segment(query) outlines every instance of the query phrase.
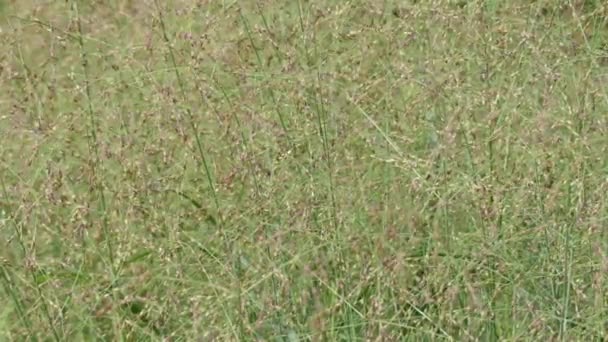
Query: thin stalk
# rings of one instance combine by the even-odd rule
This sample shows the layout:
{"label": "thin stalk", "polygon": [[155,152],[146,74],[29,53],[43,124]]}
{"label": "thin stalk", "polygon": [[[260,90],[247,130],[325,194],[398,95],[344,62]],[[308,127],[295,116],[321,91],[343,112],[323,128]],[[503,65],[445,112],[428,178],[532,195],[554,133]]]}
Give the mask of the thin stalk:
{"label": "thin stalk", "polygon": [[[560,338],[563,342],[568,340],[568,322],[570,299],[570,284],[572,277],[572,269],[573,251],[571,247],[571,228],[576,222],[577,214],[573,214],[573,222],[565,224],[564,229],[565,229],[564,246],[564,270],[565,280],[564,278],[565,293],[562,305],[563,307],[562,320],[560,328]],[[572,208],[573,203],[572,198],[572,185],[571,182],[568,186],[567,208]]]}
{"label": "thin stalk", "polygon": [[[326,160],[330,195],[334,228],[337,232],[338,227],[337,204],[335,194],[335,189],[333,173],[333,164],[331,158],[330,150],[327,132],[327,127],[326,123],[327,119],[327,112],[323,103],[323,99],[318,97],[320,97],[319,91],[316,95],[317,119],[321,136],[323,141],[324,156]],[[318,86],[321,87],[321,80],[320,71],[317,69],[317,78]]]}
{"label": "thin stalk", "polygon": [[[327,113],[323,103],[323,99],[319,99],[320,96],[318,92],[315,95],[315,104],[318,128],[319,128],[319,133],[322,139],[323,150],[324,158],[326,162],[329,186],[329,190],[332,212],[333,223],[335,231],[337,231],[338,225],[337,210],[337,206],[335,194],[335,189],[333,175],[333,164],[332,164],[326,124]],[[317,72],[317,76],[318,86],[320,87],[321,83],[319,70]]]}
{"label": "thin stalk", "polygon": [[[227,245],[227,250],[233,250],[228,244],[229,241],[225,234],[223,219],[221,214],[219,201],[211,174],[203,144],[198,133],[193,114],[191,110],[188,106],[185,106],[189,127],[194,135],[198,154],[205,171],[207,180],[212,193],[212,195],[218,216],[218,223]],[[159,1],[155,0],[155,5],[157,9],[159,22],[160,23],[163,39],[168,49],[170,61],[174,71],[182,98],[182,101],[186,102],[187,98],[186,87],[178,68],[173,48],[172,48],[165,22],[161,5]],[[222,306],[223,312],[232,329],[234,324],[226,308]],[[233,328],[231,331],[238,340],[238,334]]]}
{"label": "thin stalk", "polygon": [[[317,123],[323,146],[323,152],[326,163],[328,176],[330,199],[332,211],[332,222],[336,232],[338,227],[337,208],[337,203],[335,195],[335,189],[333,175],[333,165],[332,165],[326,121],[327,121],[327,111],[324,105],[320,90],[322,82],[321,81],[321,72],[317,65],[316,72],[317,87],[320,89],[314,92],[314,96],[315,110],[317,119]],[[300,2],[298,0],[298,11],[300,26],[304,38],[305,30],[304,21]],[[318,61],[318,51],[316,41],[316,36],[313,32],[313,39],[315,58]],[[307,63],[311,65],[310,55],[307,48],[305,48]]]}
{"label": "thin stalk", "polygon": [[[221,227],[223,221],[220,210],[220,206],[214,183],[211,174],[202,142],[198,133],[197,129],[191,109],[187,106],[184,107],[188,116],[188,123],[194,136],[200,160],[202,162],[206,175],[207,180],[210,187],[219,218],[220,225]],[[174,51],[171,45],[171,41],[168,36],[161,7],[159,1],[157,0],[155,2],[158,12],[159,22],[161,27],[162,35],[169,52],[169,56],[176,77],[183,101],[185,102],[187,98],[184,82],[179,71],[175,57]]]}
{"label": "thin stalk", "polygon": [[[84,45],[82,25],[78,6],[75,0],[72,4],[73,11],[75,12],[78,32],[78,41],[81,52],[81,59],[84,76],[84,87],[87,100],[87,110],[89,115],[90,125],[89,148],[95,159],[91,166],[94,173],[97,176],[97,170],[101,163],[98,144],[99,144],[97,133],[98,125],[92,103],[92,93],[90,84],[88,56]],[[103,221],[103,229],[111,267],[111,273],[113,277],[116,273],[115,264],[114,248],[108,221],[107,208],[107,204],[102,181],[95,177],[98,183],[94,185],[97,189],[101,206]]]}

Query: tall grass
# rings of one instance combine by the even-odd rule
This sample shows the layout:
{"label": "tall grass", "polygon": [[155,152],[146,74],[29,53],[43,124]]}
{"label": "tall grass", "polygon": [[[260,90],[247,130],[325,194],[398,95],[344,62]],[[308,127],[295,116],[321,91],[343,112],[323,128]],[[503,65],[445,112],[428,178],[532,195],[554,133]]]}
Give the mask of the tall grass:
{"label": "tall grass", "polygon": [[0,106],[0,229],[1,337],[8,340],[313,340],[604,340],[606,328],[606,222],[608,95],[604,88],[608,68],[606,10],[600,1],[545,2],[382,2],[325,0],[308,2],[152,2],[20,2],[0,8],[0,36]]}

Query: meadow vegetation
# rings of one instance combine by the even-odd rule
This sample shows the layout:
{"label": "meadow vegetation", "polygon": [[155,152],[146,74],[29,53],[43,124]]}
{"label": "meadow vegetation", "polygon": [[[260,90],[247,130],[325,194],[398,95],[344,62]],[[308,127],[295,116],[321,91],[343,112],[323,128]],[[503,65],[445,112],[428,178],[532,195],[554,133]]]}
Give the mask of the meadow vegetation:
{"label": "meadow vegetation", "polygon": [[101,1],[2,1],[0,14],[0,339],[21,341],[150,340],[386,341],[605,340],[608,318],[608,5],[599,0],[343,1],[333,0],[197,1],[123,0]]}

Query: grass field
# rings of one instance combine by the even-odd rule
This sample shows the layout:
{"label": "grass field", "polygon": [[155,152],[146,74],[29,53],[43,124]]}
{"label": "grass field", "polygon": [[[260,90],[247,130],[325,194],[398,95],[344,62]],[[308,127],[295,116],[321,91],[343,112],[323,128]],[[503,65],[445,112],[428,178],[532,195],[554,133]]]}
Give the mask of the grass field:
{"label": "grass field", "polygon": [[0,1],[0,341],[252,341],[395,341],[399,340],[506,341],[603,341],[608,336],[608,6],[599,0],[343,1],[334,0],[198,1],[123,0],[103,1],[2,1]]}

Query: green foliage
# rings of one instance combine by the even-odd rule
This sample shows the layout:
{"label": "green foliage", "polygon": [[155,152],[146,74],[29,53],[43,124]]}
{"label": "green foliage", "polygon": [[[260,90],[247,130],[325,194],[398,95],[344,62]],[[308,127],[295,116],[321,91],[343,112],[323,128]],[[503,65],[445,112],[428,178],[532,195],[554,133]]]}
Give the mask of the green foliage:
{"label": "green foliage", "polygon": [[602,340],[606,330],[606,222],[608,99],[605,89],[608,67],[606,5],[595,1],[485,1],[379,2],[359,1],[169,2],[114,1],[106,2],[18,2],[2,7],[0,65],[0,254],[0,340],[345,340]]}

